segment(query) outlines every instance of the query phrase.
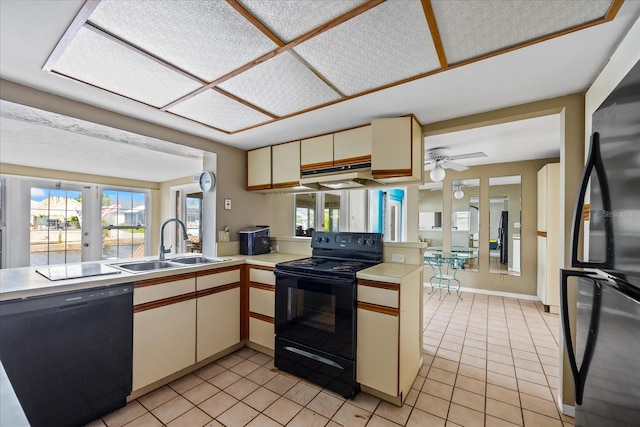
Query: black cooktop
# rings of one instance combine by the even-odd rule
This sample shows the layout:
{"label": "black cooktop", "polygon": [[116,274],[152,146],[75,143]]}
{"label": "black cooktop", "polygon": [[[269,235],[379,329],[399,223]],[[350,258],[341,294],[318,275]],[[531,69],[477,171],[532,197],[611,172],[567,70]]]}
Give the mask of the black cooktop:
{"label": "black cooktop", "polygon": [[355,260],[339,260],[316,257],[312,257],[278,264],[276,268],[285,270],[294,271],[310,272],[324,274],[331,274],[343,276],[354,276],[359,271],[371,267],[379,262],[367,262]]}
{"label": "black cooktop", "polygon": [[379,233],[328,232],[327,232],[315,232],[311,238],[312,257],[293,261],[276,264],[276,271],[302,272],[325,275],[331,275],[355,279],[355,275],[359,271],[370,267],[382,262],[382,254],[383,236]]}

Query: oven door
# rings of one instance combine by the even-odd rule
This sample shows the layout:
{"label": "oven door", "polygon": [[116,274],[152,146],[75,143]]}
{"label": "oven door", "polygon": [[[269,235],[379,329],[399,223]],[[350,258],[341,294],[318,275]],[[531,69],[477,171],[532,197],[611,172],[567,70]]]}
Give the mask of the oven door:
{"label": "oven door", "polygon": [[318,275],[276,270],[276,299],[275,330],[276,336],[313,348],[353,360],[355,356],[355,322],[356,290],[355,281],[326,275]]}

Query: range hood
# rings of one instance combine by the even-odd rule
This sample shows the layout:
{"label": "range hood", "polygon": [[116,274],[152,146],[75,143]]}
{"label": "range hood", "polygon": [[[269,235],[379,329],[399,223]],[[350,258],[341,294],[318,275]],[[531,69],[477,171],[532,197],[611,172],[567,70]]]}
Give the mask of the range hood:
{"label": "range hood", "polygon": [[360,188],[373,185],[381,185],[383,184],[373,179],[370,167],[371,163],[362,163],[362,164],[342,166],[307,171],[303,171],[300,181],[300,185],[308,185],[313,184],[330,189],[347,189]]}

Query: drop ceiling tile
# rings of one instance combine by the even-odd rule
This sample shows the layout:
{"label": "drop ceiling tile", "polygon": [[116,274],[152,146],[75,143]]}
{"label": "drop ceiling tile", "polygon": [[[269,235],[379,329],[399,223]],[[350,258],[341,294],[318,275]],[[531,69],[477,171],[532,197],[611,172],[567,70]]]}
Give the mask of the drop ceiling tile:
{"label": "drop ceiling tile", "polygon": [[439,62],[420,0],[388,0],[388,1],[294,48],[296,52],[345,94],[351,95],[406,79],[439,68]]}
{"label": "drop ceiling tile", "polygon": [[228,132],[232,132],[272,120],[269,116],[265,115],[214,90],[207,90],[168,109],[170,112]]}
{"label": "drop ceiling tile", "polygon": [[282,116],[330,102],[339,98],[338,94],[304,65],[290,52],[285,52],[220,84],[220,88],[261,108],[277,116]]}
{"label": "drop ceiling tile", "polygon": [[197,82],[171,70],[144,56],[139,55],[111,40],[100,35],[89,29],[82,27],[51,70],[81,81],[156,107],[160,107],[182,96],[195,90],[201,86]]}
{"label": "drop ceiling tile", "polygon": [[254,16],[258,19],[283,41],[288,42],[306,33],[362,4],[366,0],[343,0],[285,1],[239,0],[242,5]]}
{"label": "drop ceiling tile", "polygon": [[276,48],[276,44],[267,37],[225,1],[208,1],[200,0],[178,1],[125,1],[103,0],[92,14],[89,21],[134,45],[208,82],[216,79]]}
{"label": "drop ceiling tile", "polygon": [[534,1],[526,0],[469,0],[465,1],[431,0],[432,6],[443,44],[448,63],[453,64],[577,26],[604,17],[612,0],[538,0]]}

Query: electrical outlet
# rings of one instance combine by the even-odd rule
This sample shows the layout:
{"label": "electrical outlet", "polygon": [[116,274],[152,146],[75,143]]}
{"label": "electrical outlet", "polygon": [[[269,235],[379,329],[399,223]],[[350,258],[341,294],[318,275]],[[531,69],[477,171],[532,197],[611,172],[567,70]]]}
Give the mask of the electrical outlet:
{"label": "electrical outlet", "polygon": [[395,262],[404,262],[405,260],[405,256],[402,254],[392,254],[392,261]]}
{"label": "electrical outlet", "polygon": [[231,199],[224,199],[224,209],[227,210],[231,210]]}

